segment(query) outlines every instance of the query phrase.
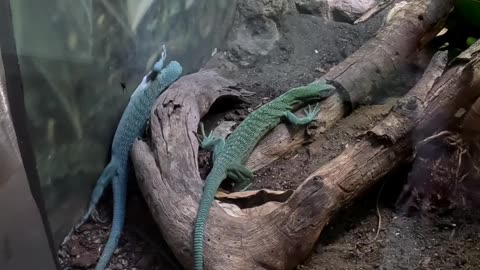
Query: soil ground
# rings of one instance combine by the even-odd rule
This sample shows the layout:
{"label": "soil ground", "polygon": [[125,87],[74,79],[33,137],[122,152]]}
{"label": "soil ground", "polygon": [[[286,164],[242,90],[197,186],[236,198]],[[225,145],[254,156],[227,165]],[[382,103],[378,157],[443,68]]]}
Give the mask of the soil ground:
{"label": "soil ground", "polygon": [[[444,215],[428,214],[406,215],[403,208],[394,203],[408,179],[409,163],[387,176],[375,187],[337,215],[333,222],[324,230],[313,254],[299,269],[319,270],[324,269],[480,269],[480,215],[472,210],[454,211]],[[345,23],[327,22],[317,16],[301,14],[289,14],[276,21],[282,37],[267,55],[259,57],[247,65],[242,59],[236,59],[233,63],[239,63],[239,69],[226,75],[238,80],[244,89],[257,93],[250,99],[251,103],[229,112],[223,118],[227,120],[241,121],[251,108],[255,108],[261,101],[265,102],[292,87],[308,83],[319,77],[331,67],[340,62],[374,35],[380,24],[383,13],[365,24],[354,26]],[[266,188],[279,190],[294,188],[309,174],[319,166],[340,154],[347,144],[354,143],[358,134],[370,128],[387,114],[395,99],[390,96],[400,96],[411,84],[414,75],[406,73],[409,80],[401,80],[388,89],[389,98],[375,96],[372,104],[362,106],[307,146],[288,155],[256,173],[255,184],[249,189]],[[162,238],[134,181],[130,182],[126,225],[119,245],[110,265],[109,269],[181,269]],[[99,207],[99,214],[107,223],[98,223],[91,221],[62,246],[58,253],[63,269],[93,269],[109,233],[112,207],[111,191],[107,189]],[[208,154],[202,151],[199,164],[202,175],[208,172],[209,161]],[[374,237],[379,227],[380,232],[376,240],[368,244]],[[381,217],[381,223],[378,227],[377,206]]]}

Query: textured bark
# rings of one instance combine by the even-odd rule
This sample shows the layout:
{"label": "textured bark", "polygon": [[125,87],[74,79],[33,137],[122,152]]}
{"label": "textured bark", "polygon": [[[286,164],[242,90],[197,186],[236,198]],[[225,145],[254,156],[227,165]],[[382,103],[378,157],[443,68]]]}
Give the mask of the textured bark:
{"label": "textured bark", "polygon": [[427,69],[422,77],[414,88],[410,90],[407,94],[398,101],[397,104],[383,121],[366,133],[369,135],[375,135],[380,139],[385,140],[391,143],[396,143],[404,138],[420,120],[420,117],[423,113],[425,99],[436,80],[443,73],[448,57],[446,53],[438,53],[436,57],[432,58],[430,65]]}
{"label": "textured bark", "polygon": [[480,135],[480,98],[478,98],[468,111],[464,118],[462,125],[462,131],[465,133],[472,135]]}
{"label": "textured bark", "polygon": [[[405,210],[416,209],[426,211],[434,209],[448,209],[476,207],[475,204],[478,200],[473,190],[477,190],[478,174],[479,147],[478,125],[475,117],[480,85],[478,70],[480,66],[479,59],[476,55],[480,53],[480,43],[476,44],[459,56],[450,69],[442,76],[437,85],[431,92],[425,102],[431,104],[424,112],[424,118],[412,133],[411,137],[423,140],[416,144],[413,165],[408,177],[408,181],[396,203]],[[464,112],[471,107],[464,119],[462,129],[458,128],[458,121],[461,116],[460,109]],[[433,131],[436,134],[423,139],[426,134],[430,135]],[[447,92],[452,88],[454,92]]]}
{"label": "textured bark", "polygon": [[[390,78],[398,73],[401,67],[413,61],[416,55],[425,43],[429,42],[441,29],[442,23],[450,11],[453,5],[451,0],[420,0],[413,1],[399,9],[379,32],[370,40],[341,63],[332,69],[319,80],[326,80],[332,82],[341,90],[341,94],[337,94],[322,102],[322,109],[317,119],[320,124],[320,131],[324,130],[346,115],[373,91],[377,89]],[[287,128],[285,124],[280,124],[261,141],[248,160],[247,166],[255,171],[264,167],[272,162],[282,155],[299,147],[307,140],[302,128]],[[275,144],[275,148],[269,147]]]}
{"label": "textured bark", "polygon": [[[433,130],[438,119],[447,121],[460,106],[465,107],[470,105],[478,94],[478,86],[474,71],[480,68],[477,43],[441,77],[430,87],[440,74],[441,61],[434,60],[423,77],[405,99],[414,98],[416,106],[400,102],[388,117],[361,140],[308,177],[285,202],[271,202],[247,209],[241,209],[231,204],[214,202],[206,227],[205,256],[205,269],[292,269],[306,258],[311,251],[323,228],[338,210],[357,197],[398,164],[410,157],[415,123],[421,125],[422,134],[427,134]],[[240,97],[234,83],[222,78],[212,71],[204,71],[183,77],[173,85],[171,90],[162,95],[152,112],[151,123],[151,139],[149,143],[137,140],[133,146],[132,157],[140,187],[163,236],[176,256],[186,269],[190,269],[192,264],[192,230],[203,186],[198,170],[198,143],[195,133],[200,118],[207,113],[214,100],[221,97]],[[389,125],[388,121],[394,123],[401,122],[405,125]],[[402,138],[396,134],[405,134]],[[398,114],[400,107],[403,114]],[[271,145],[273,149],[279,146]]]}

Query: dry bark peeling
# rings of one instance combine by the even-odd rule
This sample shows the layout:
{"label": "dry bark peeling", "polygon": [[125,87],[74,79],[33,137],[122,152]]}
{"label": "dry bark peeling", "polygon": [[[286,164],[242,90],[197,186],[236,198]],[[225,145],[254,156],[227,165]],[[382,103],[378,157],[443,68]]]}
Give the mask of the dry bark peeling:
{"label": "dry bark peeling", "polygon": [[[214,202],[206,228],[205,259],[205,269],[292,269],[307,257],[324,227],[341,207],[358,196],[385,174],[401,162],[410,157],[415,123],[419,123],[422,133],[431,132],[432,125],[438,118],[445,119],[461,106],[467,108],[479,92],[472,90],[479,87],[474,73],[480,66],[479,47],[477,43],[463,56],[470,56],[457,61],[433,84],[440,74],[442,61],[433,60],[423,77],[404,100],[413,98],[418,106],[411,106],[410,102],[401,102],[389,117],[371,131],[365,138],[333,160],[320,168],[305,180],[285,202],[271,202],[255,207],[243,210],[234,205]],[[132,156],[139,185],[163,236],[176,256],[186,269],[190,269],[192,264],[192,230],[203,185],[198,170],[198,144],[195,133],[200,118],[207,113],[215,99],[228,96],[239,97],[233,82],[224,79],[212,71],[208,70],[182,77],[171,89],[161,96],[151,118],[151,140],[148,144],[142,141],[136,141],[133,147]],[[389,125],[385,121],[396,123],[405,121],[407,129],[402,125]],[[384,140],[385,136],[398,139]],[[405,118],[405,111],[412,117]],[[397,133],[406,134],[402,139]]]}

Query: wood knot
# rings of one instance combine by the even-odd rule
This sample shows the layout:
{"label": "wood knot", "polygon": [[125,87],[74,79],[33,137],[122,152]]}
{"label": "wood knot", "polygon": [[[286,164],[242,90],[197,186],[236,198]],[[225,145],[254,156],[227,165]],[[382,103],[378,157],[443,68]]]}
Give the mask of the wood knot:
{"label": "wood knot", "polygon": [[408,96],[410,97],[406,97],[398,101],[398,103],[395,107],[395,110],[399,112],[410,113],[411,113],[417,110],[418,109],[419,99],[415,96]]}
{"label": "wood knot", "polygon": [[410,98],[412,99],[407,99],[406,103],[404,107],[406,109],[411,111],[416,110],[418,106],[417,105],[417,100],[414,98]]}
{"label": "wood knot", "polygon": [[325,130],[325,123],[321,123],[317,120],[314,120],[307,125],[306,129],[306,133],[309,138],[312,138],[316,136]]}
{"label": "wood knot", "polygon": [[315,185],[319,187],[322,188],[323,188],[324,184],[323,181],[323,177],[319,176],[315,176],[310,179],[317,184]]}

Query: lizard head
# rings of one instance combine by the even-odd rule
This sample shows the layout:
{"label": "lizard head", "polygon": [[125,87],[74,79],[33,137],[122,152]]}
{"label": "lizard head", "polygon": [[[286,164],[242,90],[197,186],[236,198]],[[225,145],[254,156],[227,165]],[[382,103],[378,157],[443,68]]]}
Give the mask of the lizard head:
{"label": "lizard head", "polygon": [[287,103],[294,105],[301,103],[311,102],[318,101],[333,94],[336,88],[332,85],[322,82],[314,82],[305,86],[297,87],[299,88],[294,88],[289,91],[285,93],[287,99],[291,99]]}

